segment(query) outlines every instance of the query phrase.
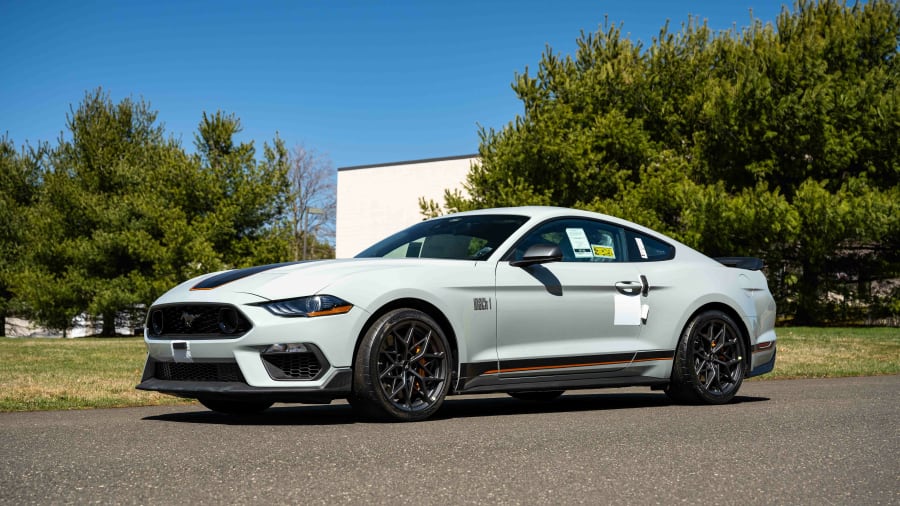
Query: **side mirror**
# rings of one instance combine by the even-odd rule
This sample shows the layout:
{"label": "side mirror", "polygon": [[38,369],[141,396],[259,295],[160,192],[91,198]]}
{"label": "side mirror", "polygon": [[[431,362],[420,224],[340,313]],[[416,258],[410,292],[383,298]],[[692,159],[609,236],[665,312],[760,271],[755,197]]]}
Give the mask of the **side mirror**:
{"label": "side mirror", "polygon": [[516,267],[524,267],[532,265],[552,262],[556,262],[562,260],[563,255],[558,245],[542,243],[530,246],[520,260],[511,261],[510,265]]}

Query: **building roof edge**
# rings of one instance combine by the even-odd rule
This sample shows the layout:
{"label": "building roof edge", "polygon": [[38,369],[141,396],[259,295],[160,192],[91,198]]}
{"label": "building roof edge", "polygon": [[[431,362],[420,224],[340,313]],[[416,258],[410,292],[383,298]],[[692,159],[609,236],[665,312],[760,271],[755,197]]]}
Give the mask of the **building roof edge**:
{"label": "building roof edge", "polygon": [[480,157],[478,153],[472,154],[431,158],[384,163],[340,167],[336,170],[341,171],[345,171],[393,166],[435,162],[446,161]]}

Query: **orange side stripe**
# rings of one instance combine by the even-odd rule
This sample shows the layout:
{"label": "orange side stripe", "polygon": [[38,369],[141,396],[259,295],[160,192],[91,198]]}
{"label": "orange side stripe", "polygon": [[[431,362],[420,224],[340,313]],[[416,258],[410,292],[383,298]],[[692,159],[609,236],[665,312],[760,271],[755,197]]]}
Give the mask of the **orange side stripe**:
{"label": "orange side stripe", "polygon": [[648,358],[636,359],[631,362],[639,362],[654,361],[669,360],[673,360],[673,357],[669,357],[665,358]]}

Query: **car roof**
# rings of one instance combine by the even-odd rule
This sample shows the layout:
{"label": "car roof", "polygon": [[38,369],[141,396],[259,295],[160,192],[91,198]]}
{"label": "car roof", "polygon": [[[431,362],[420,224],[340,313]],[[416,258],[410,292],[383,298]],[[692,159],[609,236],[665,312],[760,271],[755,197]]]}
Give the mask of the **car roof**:
{"label": "car roof", "polygon": [[542,221],[549,218],[562,217],[581,217],[605,220],[612,223],[643,231],[652,235],[663,236],[661,233],[629,221],[618,218],[614,216],[588,211],[569,208],[550,206],[523,206],[519,207],[514,207],[494,208],[462,212],[447,216],[488,215],[517,215],[529,217],[534,221]]}
{"label": "car roof", "polygon": [[481,215],[488,214],[497,215],[512,214],[537,218],[570,215],[605,216],[597,213],[568,208],[551,206],[521,206],[519,207],[510,207],[492,208],[461,212],[455,214],[455,216],[476,215]]}
{"label": "car roof", "polygon": [[663,233],[624,219],[613,216],[595,212],[576,209],[552,206],[522,206],[517,207],[491,208],[457,213],[440,217],[434,219],[446,218],[452,216],[490,215],[517,215],[530,217],[530,223],[539,222],[558,217],[581,217],[602,220],[609,223],[625,227],[660,239],[675,246],[679,251],[681,256],[696,255],[706,259],[710,258],[687,245]]}

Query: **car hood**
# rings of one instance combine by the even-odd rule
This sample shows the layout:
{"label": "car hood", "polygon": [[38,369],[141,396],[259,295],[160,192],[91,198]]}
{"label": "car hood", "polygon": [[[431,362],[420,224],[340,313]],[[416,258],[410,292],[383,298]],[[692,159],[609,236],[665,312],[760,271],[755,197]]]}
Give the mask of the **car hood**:
{"label": "car hood", "polygon": [[357,259],[325,260],[272,265],[212,273],[189,280],[168,292],[155,303],[223,300],[231,298],[231,294],[250,294],[268,301],[315,294],[327,291],[327,287],[347,277],[364,274],[370,276],[380,271],[418,269],[471,265],[476,263],[458,260],[361,258]]}

